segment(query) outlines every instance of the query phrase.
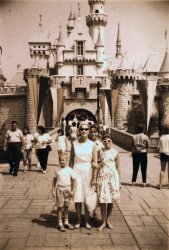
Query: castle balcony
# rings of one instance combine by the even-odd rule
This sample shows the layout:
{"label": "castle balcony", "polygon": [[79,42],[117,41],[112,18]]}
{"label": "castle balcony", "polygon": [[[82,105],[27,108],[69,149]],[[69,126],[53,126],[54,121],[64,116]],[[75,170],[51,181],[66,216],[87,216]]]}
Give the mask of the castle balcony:
{"label": "castle balcony", "polygon": [[26,94],[27,87],[25,86],[7,86],[3,87],[0,87],[0,97],[6,96],[4,97],[11,96],[25,96]]}
{"label": "castle balcony", "polygon": [[93,2],[98,3],[100,3],[105,4],[105,0],[89,0],[89,4],[93,4]]}
{"label": "castle balcony", "polygon": [[99,13],[93,13],[87,16],[86,17],[86,24],[89,26],[93,24],[93,23],[99,25],[97,24],[104,26],[108,25],[107,24],[107,15]]}
{"label": "castle balcony", "polygon": [[74,97],[76,89],[85,89],[86,91],[86,96],[89,97],[90,87],[90,83],[89,79],[86,78],[82,76],[78,76],[80,77],[72,77],[71,81],[72,87],[72,94]]}

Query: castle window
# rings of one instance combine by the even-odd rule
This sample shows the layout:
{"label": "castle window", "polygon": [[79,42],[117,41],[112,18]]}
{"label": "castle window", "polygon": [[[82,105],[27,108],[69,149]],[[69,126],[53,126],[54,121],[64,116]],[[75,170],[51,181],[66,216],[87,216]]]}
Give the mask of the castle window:
{"label": "castle window", "polygon": [[84,45],[83,47],[83,41],[78,41],[77,44],[77,55],[83,55],[83,49]]}
{"label": "castle window", "polygon": [[98,14],[99,12],[98,8],[97,10],[96,8],[95,13]]}
{"label": "castle window", "polygon": [[83,71],[83,65],[78,65],[77,72],[78,70],[77,74],[79,75],[83,75],[84,71],[83,73],[84,69]]}

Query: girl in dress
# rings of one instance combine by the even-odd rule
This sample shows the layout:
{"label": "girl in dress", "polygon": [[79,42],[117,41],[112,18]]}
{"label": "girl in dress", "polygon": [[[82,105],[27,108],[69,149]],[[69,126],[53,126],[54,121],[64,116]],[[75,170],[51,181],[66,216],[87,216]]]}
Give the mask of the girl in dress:
{"label": "girl in dress", "polygon": [[[74,199],[77,218],[77,223],[74,228],[80,228],[81,224],[82,203],[85,203],[86,198],[91,189],[91,188],[95,183],[96,185],[96,180],[95,171],[93,171],[92,164],[97,166],[97,149],[95,143],[88,139],[89,131],[89,125],[83,122],[80,124],[79,131],[79,139],[73,142],[71,150],[70,161],[69,165],[73,168],[77,175],[77,187],[74,195]],[[85,226],[87,229],[91,229],[91,225],[89,223],[89,212],[85,204]]]}
{"label": "girl in dress", "polygon": [[[92,166],[92,167],[96,167],[95,168],[96,173],[96,177],[97,176],[99,168],[100,158],[100,154],[101,150],[105,147],[104,146],[100,139],[98,138],[99,134],[99,128],[96,124],[92,124],[90,127],[89,138],[91,140],[95,143],[97,150],[98,160],[98,164],[95,166],[94,165],[93,163]],[[96,222],[97,220],[97,210],[96,208],[93,212],[93,218]]]}
{"label": "girl in dress", "polygon": [[99,171],[97,181],[97,186],[98,196],[101,208],[102,222],[102,223],[98,229],[100,231],[107,226],[109,229],[113,228],[111,224],[110,223],[110,217],[112,213],[113,206],[113,202],[119,201],[120,197],[119,188],[120,188],[119,173],[119,156],[117,151],[112,148],[112,141],[110,135],[106,134],[103,138],[103,140],[104,150],[101,151],[100,156],[101,164],[101,168]]}

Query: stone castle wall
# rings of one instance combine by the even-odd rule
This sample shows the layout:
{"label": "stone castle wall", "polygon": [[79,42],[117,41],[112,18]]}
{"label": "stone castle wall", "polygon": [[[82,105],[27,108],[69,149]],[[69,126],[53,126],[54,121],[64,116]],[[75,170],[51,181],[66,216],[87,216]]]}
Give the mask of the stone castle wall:
{"label": "stone castle wall", "polygon": [[8,128],[10,128],[11,122],[11,121],[15,120],[18,122],[18,126],[21,130],[25,125],[26,115],[26,96],[12,96],[12,95],[7,97],[5,96],[0,96],[0,149],[2,149],[2,147],[4,140],[4,136]]}

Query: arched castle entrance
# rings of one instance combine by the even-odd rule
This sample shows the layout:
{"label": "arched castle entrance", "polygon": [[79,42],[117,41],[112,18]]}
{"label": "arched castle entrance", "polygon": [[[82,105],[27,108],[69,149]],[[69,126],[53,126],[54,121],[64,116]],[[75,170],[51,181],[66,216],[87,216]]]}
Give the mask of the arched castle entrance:
{"label": "arched castle entrance", "polygon": [[72,120],[76,117],[79,121],[82,121],[86,119],[87,117],[87,119],[95,122],[96,124],[97,122],[96,117],[89,111],[85,109],[76,109],[67,114],[67,116],[65,118],[67,122],[70,120]]}

